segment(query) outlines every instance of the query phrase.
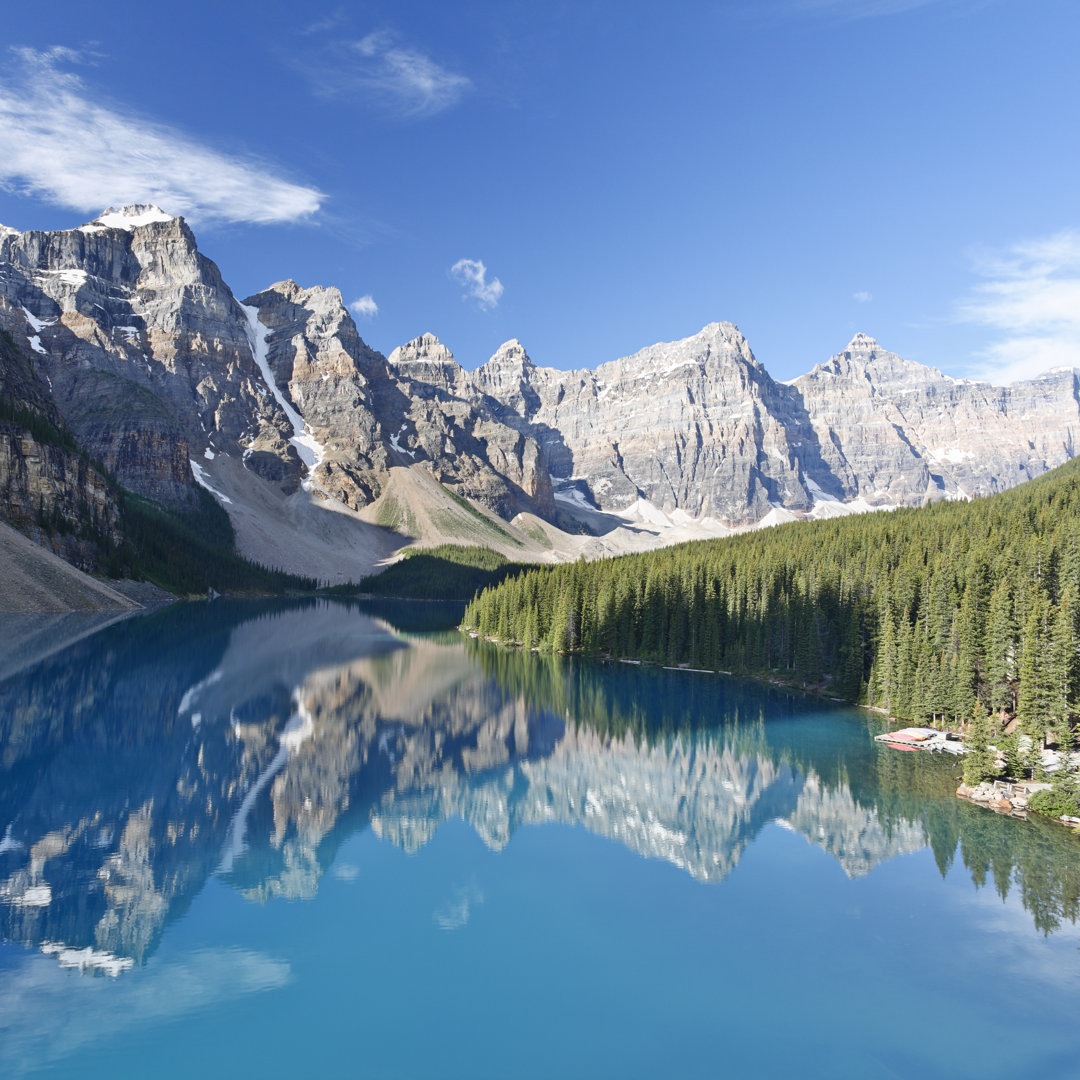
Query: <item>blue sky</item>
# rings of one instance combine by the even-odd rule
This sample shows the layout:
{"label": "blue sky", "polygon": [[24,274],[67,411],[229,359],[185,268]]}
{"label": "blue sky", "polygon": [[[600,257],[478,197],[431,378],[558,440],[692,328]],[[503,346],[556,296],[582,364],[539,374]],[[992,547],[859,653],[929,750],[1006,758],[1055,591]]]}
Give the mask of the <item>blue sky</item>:
{"label": "blue sky", "polygon": [[714,319],[735,321],[774,376],[790,379],[840,350],[857,329],[898,353],[953,374],[1012,378],[1060,364],[1080,365],[1080,6],[1073,0],[767,0],[709,3],[345,3],[320,7],[273,1],[170,4],[57,2],[5,11],[6,54],[0,64],[0,221],[19,229],[72,227],[108,206],[149,199],[185,216],[240,298],[284,277],[340,287],[366,341],[384,352],[425,331],[435,332],[467,368],[482,362],[507,338],[519,337],[537,363],[563,368],[595,365],[653,343],[689,335]]}

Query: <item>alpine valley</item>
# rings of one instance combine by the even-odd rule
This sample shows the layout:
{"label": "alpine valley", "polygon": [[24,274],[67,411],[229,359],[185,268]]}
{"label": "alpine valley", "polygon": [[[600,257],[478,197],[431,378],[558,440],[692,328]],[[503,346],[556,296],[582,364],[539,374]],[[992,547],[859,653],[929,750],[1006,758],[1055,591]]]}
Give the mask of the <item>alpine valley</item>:
{"label": "alpine valley", "polygon": [[476,370],[465,370],[437,337],[427,333],[384,356],[364,344],[337,288],[278,282],[240,301],[182,220],[151,206],[128,206],[70,230],[20,232],[0,226],[0,492],[5,520],[84,569],[96,569],[95,545],[56,524],[89,515],[103,536],[121,530],[118,486],[172,510],[192,510],[208,489],[228,512],[240,552],[259,563],[332,583],[358,580],[409,542],[482,544],[520,560],[549,561],[614,554],[785,521],[993,494],[1071,459],[1080,436],[1080,370],[1059,370],[1005,388],[953,378],[889,352],[861,333],[839,353],[788,384],[773,380],[733,323],[714,322],[689,337],[576,372],[537,366],[519,341],[509,340]]}

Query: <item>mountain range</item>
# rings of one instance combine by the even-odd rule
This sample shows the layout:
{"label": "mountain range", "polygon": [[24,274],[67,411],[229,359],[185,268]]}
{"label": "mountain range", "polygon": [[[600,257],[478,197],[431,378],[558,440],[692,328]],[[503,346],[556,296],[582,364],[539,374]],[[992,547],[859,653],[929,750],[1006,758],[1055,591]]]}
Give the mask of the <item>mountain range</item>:
{"label": "mountain range", "polygon": [[[78,563],[91,558],[78,544],[43,532],[42,515],[70,516],[77,504],[105,529],[117,527],[109,492],[85,462],[97,461],[127,489],[178,510],[195,505],[197,484],[209,489],[229,512],[241,552],[264,563],[331,581],[357,579],[409,541],[483,543],[517,557],[548,561],[614,553],[789,520],[992,494],[1072,458],[1080,431],[1080,370],[1059,370],[1005,388],[956,378],[896,356],[862,333],[832,358],[788,383],[773,379],[733,323],[717,322],[682,340],[650,346],[633,355],[574,372],[536,365],[520,342],[511,339],[480,367],[468,372],[433,334],[425,334],[383,356],[364,343],[338,289],[283,281],[239,301],[183,220],[150,206],[131,206],[69,231],[0,230],[0,402],[0,495],[6,519]],[[64,438],[43,438],[28,416]]]}

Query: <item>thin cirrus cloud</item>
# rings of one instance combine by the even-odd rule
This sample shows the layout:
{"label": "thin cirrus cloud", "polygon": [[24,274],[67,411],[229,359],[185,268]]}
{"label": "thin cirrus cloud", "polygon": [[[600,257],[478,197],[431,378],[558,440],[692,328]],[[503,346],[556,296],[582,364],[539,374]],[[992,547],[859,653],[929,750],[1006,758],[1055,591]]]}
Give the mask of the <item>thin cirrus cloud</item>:
{"label": "thin cirrus cloud", "polygon": [[872,295],[869,291],[863,290],[853,293],[853,299],[860,304],[864,304],[870,302],[872,299]]}
{"label": "thin cirrus cloud", "polygon": [[358,40],[333,42],[326,46],[320,58],[305,56],[300,69],[311,82],[317,94],[334,98],[357,98],[375,101],[391,111],[403,116],[416,118],[433,116],[458,104],[472,87],[472,81],[466,76],[453,72],[420,50],[400,43],[392,32],[381,30],[370,33]]}
{"label": "thin cirrus cloud", "polygon": [[487,278],[487,269],[483,261],[463,258],[457,261],[450,269],[450,275],[464,287],[463,299],[474,299],[482,310],[489,310],[497,306],[504,290],[503,286],[499,278],[493,276],[490,282]]}
{"label": "thin cirrus cloud", "polygon": [[366,319],[374,318],[378,314],[379,310],[378,305],[371,294],[365,294],[349,304],[349,309],[356,315]]}
{"label": "thin cirrus cloud", "polygon": [[999,252],[982,253],[973,261],[976,272],[983,279],[957,307],[959,321],[985,327],[996,338],[978,354],[974,374],[999,384],[1038,375],[1053,367],[1080,367],[1080,232],[1065,231],[1051,236],[1017,243]]}
{"label": "thin cirrus cloud", "polygon": [[176,129],[93,101],[81,78],[60,66],[81,61],[80,53],[60,47],[41,52],[15,46],[9,50],[15,61],[0,78],[0,186],[10,192],[34,197],[81,212],[128,203],[155,203],[169,212],[196,220],[265,224],[299,221],[316,213],[324,197],[318,190],[281,179],[260,162],[213,150]]}

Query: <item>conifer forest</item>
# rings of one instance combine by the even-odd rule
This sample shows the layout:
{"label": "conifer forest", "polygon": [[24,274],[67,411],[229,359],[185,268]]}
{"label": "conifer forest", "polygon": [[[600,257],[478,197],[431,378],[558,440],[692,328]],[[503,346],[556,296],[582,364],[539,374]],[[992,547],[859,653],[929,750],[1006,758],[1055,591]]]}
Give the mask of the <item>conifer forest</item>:
{"label": "conifer forest", "polygon": [[1072,746],[1072,726],[1080,693],[1080,461],[1074,460],[1029,483],[990,497],[809,523],[802,522],[612,559],[529,569],[481,592],[467,608],[462,626],[484,637],[528,648],[599,655],[777,678],[881,709],[892,716],[940,726],[964,726],[984,712],[1037,741]]}

